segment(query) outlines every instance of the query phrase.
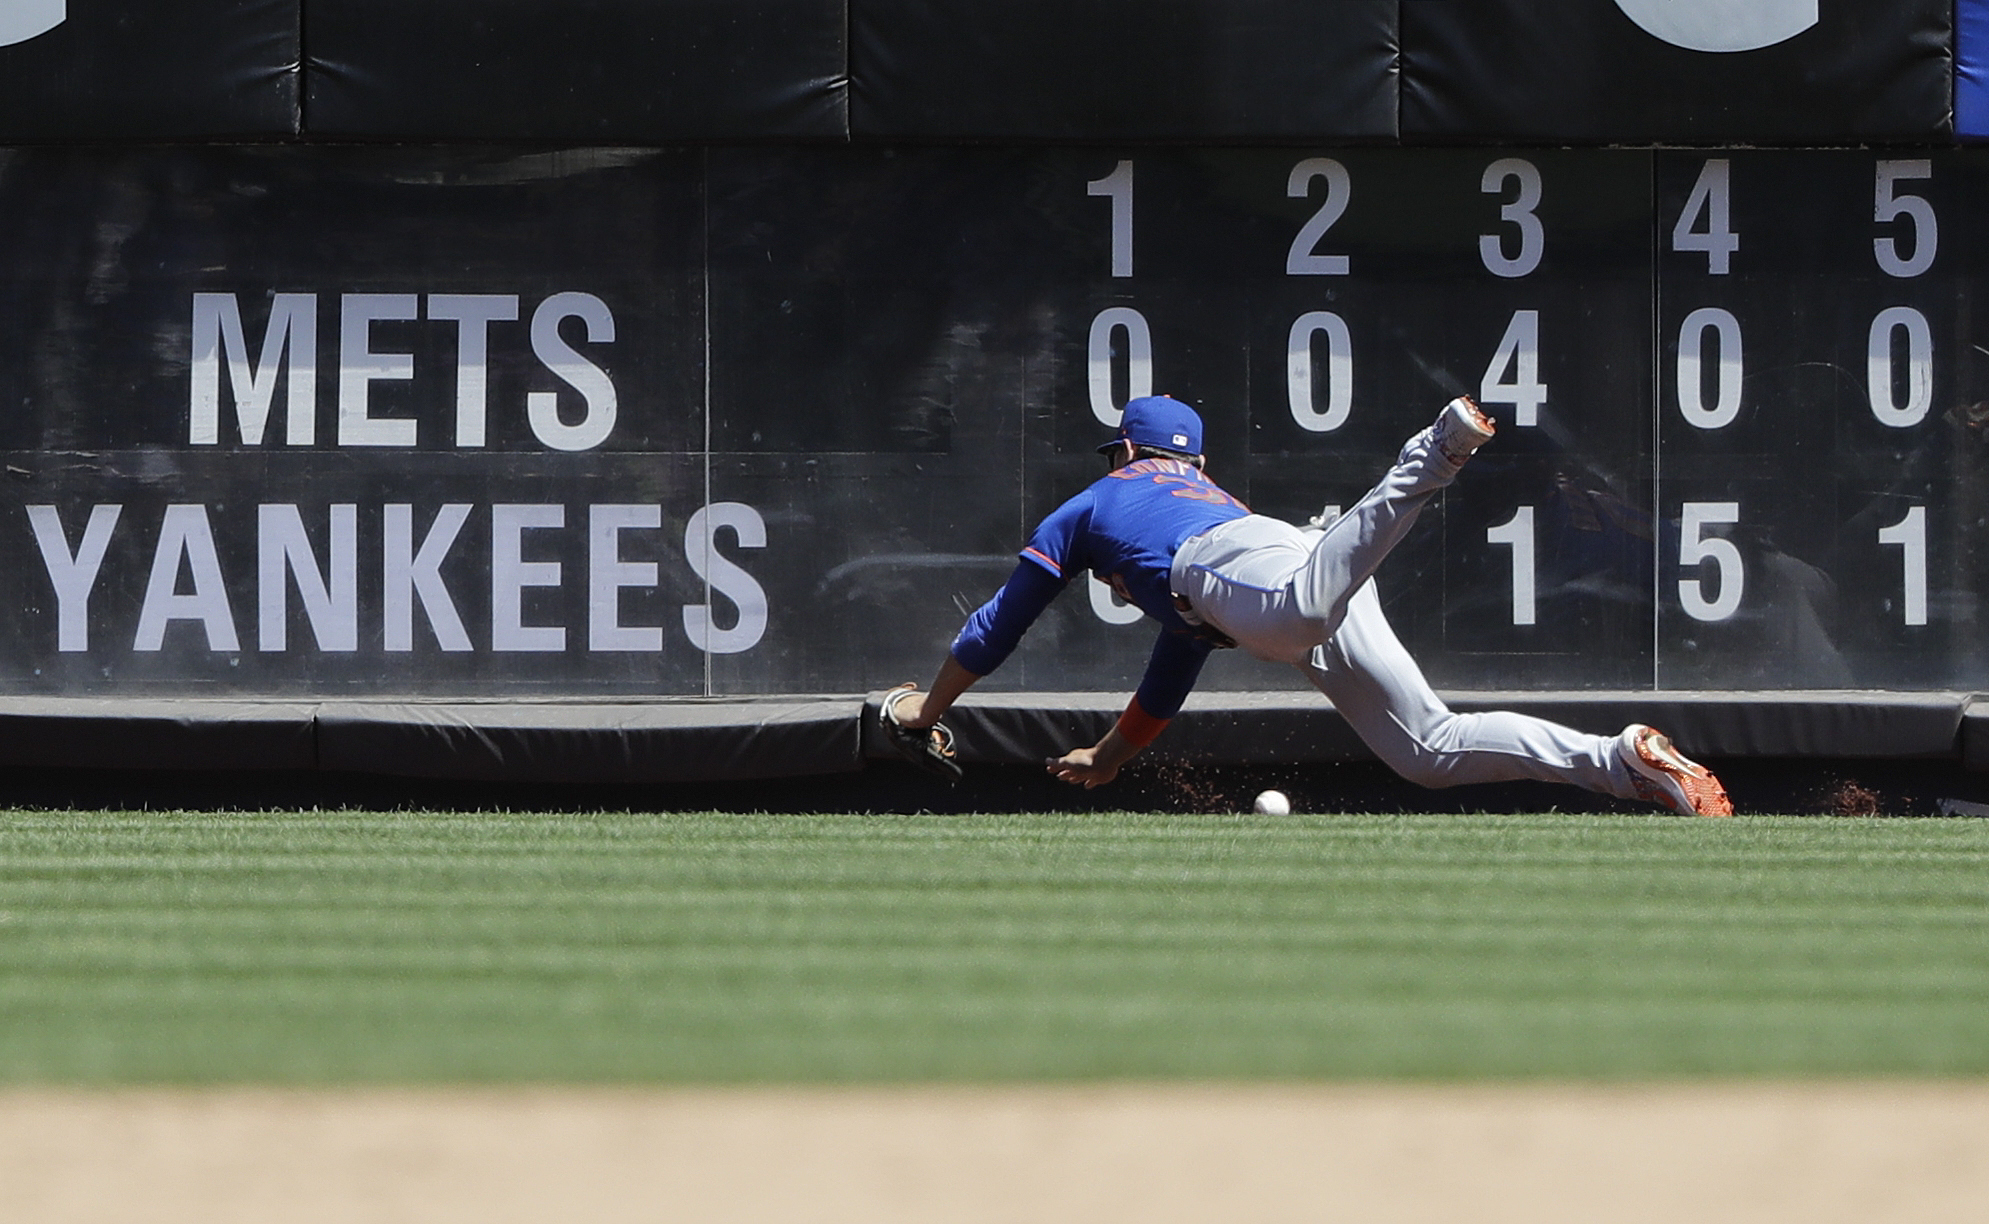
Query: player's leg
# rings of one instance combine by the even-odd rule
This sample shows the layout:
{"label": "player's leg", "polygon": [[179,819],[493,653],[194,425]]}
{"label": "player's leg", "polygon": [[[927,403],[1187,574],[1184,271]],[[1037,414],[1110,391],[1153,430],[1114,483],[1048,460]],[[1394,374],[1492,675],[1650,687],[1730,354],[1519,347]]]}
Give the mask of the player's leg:
{"label": "player's leg", "polygon": [[1310,556],[1294,579],[1294,604],[1298,613],[1323,625],[1323,636],[1330,636],[1343,618],[1349,598],[1366,582],[1413,526],[1417,517],[1434,495],[1452,482],[1470,455],[1492,437],[1492,425],[1468,398],[1461,397],[1447,404],[1435,423],[1411,437],[1380,482],[1315,538]]}
{"label": "player's leg", "polygon": [[1333,632],[1345,612],[1346,600],[1409,531],[1423,506],[1454,479],[1469,455],[1492,436],[1492,426],[1467,397],[1449,403],[1433,425],[1417,433],[1403,447],[1396,462],[1370,492],[1323,530],[1308,530],[1256,515],[1222,524],[1185,542],[1175,556],[1170,579],[1184,616],[1216,625],[1256,658],[1298,663]]}
{"label": "player's leg", "polygon": [[1372,580],[1355,591],[1340,627],[1299,670],[1328,697],[1370,749],[1406,779],[1431,787],[1528,779],[1567,783],[1621,798],[1646,797],[1618,745],[1621,737],[1589,735],[1548,721],[1511,712],[1461,714],[1451,711],[1431,688],[1385,618]]}

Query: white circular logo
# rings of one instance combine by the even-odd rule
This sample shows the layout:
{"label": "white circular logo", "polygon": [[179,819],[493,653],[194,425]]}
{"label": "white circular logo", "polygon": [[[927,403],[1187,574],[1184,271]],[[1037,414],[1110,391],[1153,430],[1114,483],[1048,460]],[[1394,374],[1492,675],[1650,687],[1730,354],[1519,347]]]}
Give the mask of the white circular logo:
{"label": "white circular logo", "polygon": [[1750,51],[1785,42],[1815,25],[1819,18],[1819,0],[1614,0],[1620,9],[1645,31],[1667,43],[1698,51],[1725,53]]}
{"label": "white circular logo", "polygon": [[66,0],[0,0],[0,47],[27,41],[46,32],[63,22],[66,16]]}

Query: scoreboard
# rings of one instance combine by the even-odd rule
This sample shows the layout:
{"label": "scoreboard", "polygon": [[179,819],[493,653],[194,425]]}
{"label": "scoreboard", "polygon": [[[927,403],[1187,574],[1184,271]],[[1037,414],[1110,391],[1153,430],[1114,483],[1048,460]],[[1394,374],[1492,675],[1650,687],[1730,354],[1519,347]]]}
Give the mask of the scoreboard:
{"label": "scoreboard", "polygon": [[[844,348],[820,356],[851,382],[840,404],[857,418],[820,436],[892,436],[903,449],[935,452],[908,506],[879,489],[855,516],[916,536],[935,552],[1004,554],[1039,516],[1096,475],[1090,451],[1128,396],[1159,390],[1196,403],[1207,419],[1212,474],[1261,512],[1296,519],[1360,496],[1406,436],[1457,391],[1478,396],[1502,430],[1380,576],[1388,614],[1437,684],[1457,688],[1971,688],[1984,681],[1974,628],[1985,434],[1984,348],[1972,332],[1970,268],[1989,268],[1965,219],[1989,203],[1979,156],[1833,151],[1136,151],[1125,153],[824,155],[765,184],[793,234],[817,216],[822,254],[849,238],[829,198],[839,191],[904,202],[872,231],[903,263],[875,281],[789,259],[778,295],[873,337],[881,319],[926,320],[896,362]],[[1069,594],[1001,679],[1024,688],[1117,687],[1138,670],[1148,638],[1101,585]],[[955,616],[931,608],[925,581],[897,571],[903,600],[950,625],[988,590],[1003,565],[991,561],[977,588],[956,579]],[[1275,670],[1225,658],[1206,683],[1244,687],[1285,683]],[[898,627],[932,653],[945,643],[910,621]],[[924,407],[954,432],[925,431],[909,416]],[[1021,513],[1006,517],[1009,475],[1019,475]],[[729,410],[782,396],[720,395]],[[920,389],[882,385],[890,373],[917,374]],[[964,523],[968,503],[1002,510]]]}
{"label": "scoreboard", "polygon": [[[1971,219],[1989,207],[1989,158],[1966,150],[731,148],[699,150],[351,149],[17,150],[0,154],[0,391],[10,472],[0,511],[0,687],[23,692],[754,693],[862,691],[928,675],[968,612],[1000,586],[1033,523],[1101,473],[1095,450],[1131,395],[1171,393],[1204,413],[1212,476],[1259,512],[1297,520],[1356,499],[1452,394],[1477,396],[1501,430],[1379,575],[1387,614],[1437,686],[1458,689],[1989,688],[1976,622],[1989,432],[1989,340],[1972,325],[1974,274],[1989,264]],[[1153,634],[1100,583],[1075,582],[989,686],[1030,690],[1124,689],[1142,668]],[[1289,687],[1285,671],[1225,654],[1205,674],[1207,688]]]}

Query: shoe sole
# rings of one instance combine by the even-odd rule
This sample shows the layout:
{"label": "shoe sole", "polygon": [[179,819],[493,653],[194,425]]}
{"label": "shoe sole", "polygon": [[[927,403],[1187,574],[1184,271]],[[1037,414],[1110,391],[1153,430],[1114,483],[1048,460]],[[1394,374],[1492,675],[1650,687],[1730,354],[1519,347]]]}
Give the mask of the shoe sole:
{"label": "shoe sole", "polygon": [[[1496,426],[1469,396],[1460,396],[1445,407],[1436,428],[1438,448],[1454,463],[1462,463],[1495,436]],[[1448,433],[1444,427],[1454,421],[1457,425],[1456,433]],[[1462,404],[1462,412],[1452,411]]]}
{"label": "shoe sole", "polygon": [[1458,397],[1465,406],[1465,414],[1470,424],[1483,434],[1485,440],[1489,441],[1496,433],[1496,425],[1469,396]]}
{"label": "shoe sole", "polygon": [[1640,790],[1648,786],[1651,792],[1646,797],[1663,803],[1676,812],[1716,818],[1732,817],[1733,807],[1723,787],[1712,772],[1682,755],[1663,733],[1647,726],[1633,738],[1634,763],[1643,767],[1633,771],[1641,783]]}

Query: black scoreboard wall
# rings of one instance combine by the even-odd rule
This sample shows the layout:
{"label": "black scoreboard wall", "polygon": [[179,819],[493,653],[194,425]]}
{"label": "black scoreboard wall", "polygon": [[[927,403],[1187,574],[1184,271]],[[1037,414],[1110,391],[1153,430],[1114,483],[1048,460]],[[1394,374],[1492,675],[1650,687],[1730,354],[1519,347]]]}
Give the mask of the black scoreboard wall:
{"label": "black scoreboard wall", "polygon": [[[868,690],[928,672],[969,610],[999,587],[1030,524],[1099,473],[1095,447],[1130,394],[1171,392],[1204,411],[1213,474],[1258,511],[1298,519],[1359,496],[1406,437],[1460,390],[1486,403],[1502,431],[1380,576],[1388,612],[1440,687],[1989,688],[1975,610],[1989,586],[1981,542],[1989,509],[1989,350],[1972,314],[1989,255],[1969,219],[1989,208],[1989,155],[1953,150],[1615,150],[1308,148],[767,148],[587,150],[463,147],[22,148],[0,154],[0,491],[0,687],[17,692],[771,692]],[[1152,637],[1098,583],[1077,581],[994,683],[1032,689],[1119,688],[1139,669]],[[1224,656],[1208,685],[1285,686],[1275,669]]]}
{"label": "black scoreboard wall", "polygon": [[[1298,519],[1356,498],[1451,394],[1478,395],[1502,432],[1381,575],[1388,612],[1437,684],[1461,688],[1989,688],[1975,625],[1989,440],[1989,335],[1974,330],[1989,155],[1952,148],[1953,0],[705,0],[184,0],[12,0],[0,22],[0,691],[59,693],[761,693],[864,690],[927,674],[966,614],[1000,585],[1030,524],[1099,473],[1094,448],[1131,394],[1171,392],[1204,411],[1213,473],[1258,511]],[[1022,689],[1123,688],[1151,638],[1099,583],[1076,582],[993,684]],[[1225,656],[1206,685],[1286,687],[1274,669]]]}
{"label": "black scoreboard wall", "polygon": [[[1955,0],[757,0],[10,0],[0,7],[0,141],[95,141],[183,139],[540,140],[593,144],[693,141],[892,141],[1626,144],[1947,143],[1954,132]],[[1974,29],[1979,0],[1959,0]]]}

